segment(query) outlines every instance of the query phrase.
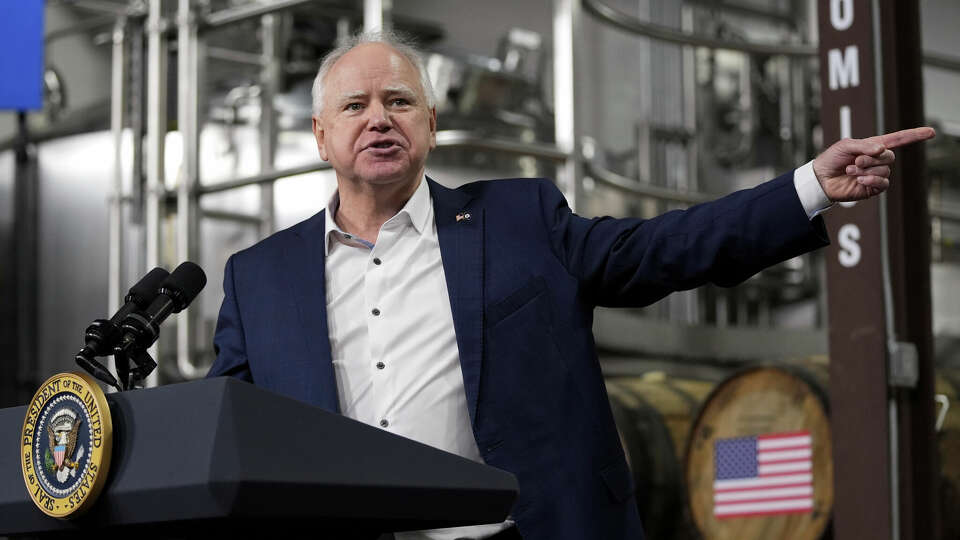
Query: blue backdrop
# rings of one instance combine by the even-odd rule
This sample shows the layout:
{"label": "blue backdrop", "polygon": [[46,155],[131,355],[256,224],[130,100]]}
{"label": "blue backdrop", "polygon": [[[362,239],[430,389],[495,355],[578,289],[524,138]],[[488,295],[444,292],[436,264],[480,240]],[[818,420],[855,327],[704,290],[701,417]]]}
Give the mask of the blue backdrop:
{"label": "blue backdrop", "polygon": [[8,109],[21,110],[42,108],[43,88],[42,84],[44,67],[43,49],[44,17],[44,0],[0,0],[0,80],[0,109]]}

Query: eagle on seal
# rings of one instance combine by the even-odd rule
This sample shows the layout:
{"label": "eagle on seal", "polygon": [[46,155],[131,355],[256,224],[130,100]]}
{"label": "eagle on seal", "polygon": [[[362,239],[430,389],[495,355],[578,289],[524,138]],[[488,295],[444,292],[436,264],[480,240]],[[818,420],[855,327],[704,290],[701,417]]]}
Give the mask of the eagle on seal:
{"label": "eagle on seal", "polygon": [[49,448],[53,453],[55,461],[53,472],[61,470],[65,467],[76,469],[79,465],[71,459],[76,446],[78,432],[83,420],[76,421],[76,414],[69,410],[60,410],[47,426]]}

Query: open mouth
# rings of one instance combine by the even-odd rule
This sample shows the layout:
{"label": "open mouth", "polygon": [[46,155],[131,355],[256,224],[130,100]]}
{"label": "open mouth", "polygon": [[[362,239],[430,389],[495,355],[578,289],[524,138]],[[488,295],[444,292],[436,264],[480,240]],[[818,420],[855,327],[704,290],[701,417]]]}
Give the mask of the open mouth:
{"label": "open mouth", "polygon": [[370,145],[369,148],[380,149],[388,149],[396,146],[396,143],[392,141],[381,141],[383,142],[378,142]]}

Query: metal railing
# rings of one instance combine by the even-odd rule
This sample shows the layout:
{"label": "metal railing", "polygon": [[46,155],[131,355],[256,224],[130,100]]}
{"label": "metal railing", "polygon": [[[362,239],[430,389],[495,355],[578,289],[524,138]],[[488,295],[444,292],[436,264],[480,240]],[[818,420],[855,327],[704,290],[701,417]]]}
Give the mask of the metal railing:
{"label": "metal railing", "polygon": [[[641,36],[683,45],[716,49],[739,51],[754,54],[795,56],[800,57],[818,56],[818,45],[814,43],[768,43],[730,40],[681,31],[648,22],[620,11],[599,0],[582,0],[585,10],[604,22],[619,29]],[[960,72],[960,57],[953,56],[937,52],[925,51],[922,56],[924,65],[941,69]]]}
{"label": "metal railing", "polygon": [[301,6],[310,3],[315,3],[315,0],[275,0],[270,3],[252,3],[243,5],[214,12],[209,14],[203,18],[203,26],[210,28],[214,28],[248,20],[265,15]]}
{"label": "metal railing", "polygon": [[603,185],[636,197],[645,197],[670,202],[676,202],[688,204],[696,204],[712,200],[720,196],[694,192],[677,190],[666,187],[656,186],[623,176],[604,168],[595,162],[589,161],[584,164],[586,174]]}
{"label": "metal railing", "polygon": [[679,44],[717,49],[735,50],[754,54],[800,56],[805,57],[817,55],[817,45],[782,43],[765,43],[729,40],[680,31],[645,21],[622,12],[598,0],[582,0],[585,10],[610,25],[637,35]]}

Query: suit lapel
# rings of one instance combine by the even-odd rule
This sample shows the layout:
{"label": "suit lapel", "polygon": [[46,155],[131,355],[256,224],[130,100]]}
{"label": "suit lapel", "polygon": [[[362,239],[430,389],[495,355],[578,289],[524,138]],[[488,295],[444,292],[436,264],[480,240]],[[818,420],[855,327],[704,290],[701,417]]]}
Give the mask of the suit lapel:
{"label": "suit lapel", "polygon": [[453,317],[470,418],[475,425],[482,359],[483,313],[483,281],[484,215],[483,209],[470,204],[472,197],[463,191],[449,190],[427,178],[434,205],[435,218],[442,260]]}
{"label": "suit lapel", "polygon": [[302,331],[297,334],[304,336],[309,357],[299,368],[306,384],[305,390],[309,402],[329,411],[340,412],[335,374],[333,368],[326,307],[324,239],[325,231],[325,211],[321,211],[296,229],[297,242],[287,246],[283,263],[290,277],[289,281],[298,310]]}

